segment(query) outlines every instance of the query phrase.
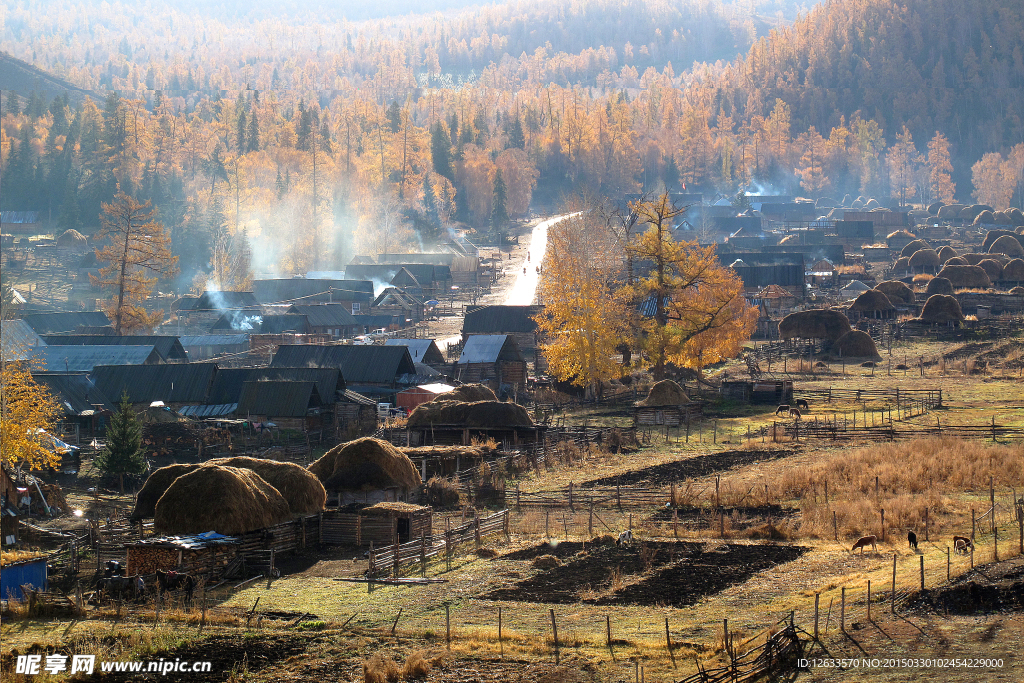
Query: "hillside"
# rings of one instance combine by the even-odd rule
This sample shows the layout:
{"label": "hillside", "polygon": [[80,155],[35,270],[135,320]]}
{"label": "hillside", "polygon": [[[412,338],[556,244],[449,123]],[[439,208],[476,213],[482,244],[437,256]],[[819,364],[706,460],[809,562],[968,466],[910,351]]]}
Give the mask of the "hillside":
{"label": "hillside", "polygon": [[13,90],[25,95],[32,91],[56,93],[60,94],[67,92],[73,97],[92,93],[11,55],[6,52],[0,51],[0,90],[6,91]]}

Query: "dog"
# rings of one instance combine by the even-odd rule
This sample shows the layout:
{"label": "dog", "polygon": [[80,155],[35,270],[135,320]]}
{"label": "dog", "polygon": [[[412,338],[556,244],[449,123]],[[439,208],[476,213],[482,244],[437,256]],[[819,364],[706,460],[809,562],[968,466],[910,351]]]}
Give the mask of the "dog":
{"label": "dog", "polygon": [[877,537],[874,535],[870,535],[861,538],[853,545],[850,551],[851,553],[860,547],[863,556],[864,549],[867,545],[871,545],[873,552],[877,552]]}
{"label": "dog", "polygon": [[616,545],[621,546],[630,546],[633,540],[633,535],[631,530],[627,530],[620,533],[616,541]]}
{"label": "dog", "polygon": [[970,538],[961,536],[954,536],[953,538],[955,553],[965,555],[975,548],[973,542]]}
{"label": "dog", "polygon": [[803,399],[798,399],[796,402],[796,407],[805,411],[809,411],[809,404],[807,400]]}
{"label": "dog", "polygon": [[782,415],[788,414],[791,409],[789,405],[785,404],[786,405],[779,405],[776,411],[775,415],[784,414]]}
{"label": "dog", "polygon": [[907,536],[909,545],[912,548],[916,551],[918,550],[918,542],[916,534],[914,531],[909,531]]}

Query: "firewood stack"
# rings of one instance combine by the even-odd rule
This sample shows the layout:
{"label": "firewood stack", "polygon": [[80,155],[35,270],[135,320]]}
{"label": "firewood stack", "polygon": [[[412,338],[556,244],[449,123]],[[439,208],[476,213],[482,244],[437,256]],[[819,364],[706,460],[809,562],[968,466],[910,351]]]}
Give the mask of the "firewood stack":
{"label": "firewood stack", "polygon": [[186,549],[161,545],[139,543],[128,546],[128,560],[127,571],[128,575],[143,574],[153,574],[159,569],[165,571],[179,569],[179,556],[184,571],[195,574],[218,574],[226,568],[236,556],[238,547],[232,544],[220,544],[194,549]]}

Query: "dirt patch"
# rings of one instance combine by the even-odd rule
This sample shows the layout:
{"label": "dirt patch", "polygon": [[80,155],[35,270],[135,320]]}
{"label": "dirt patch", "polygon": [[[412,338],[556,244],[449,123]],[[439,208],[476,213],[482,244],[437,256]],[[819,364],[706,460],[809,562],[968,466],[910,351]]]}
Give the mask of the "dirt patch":
{"label": "dirt patch", "polygon": [[756,572],[796,559],[810,549],[804,547],[783,545],[709,544],[690,542],[636,543],[630,547],[590,545],[584,552],[580,543],[563,543],[554,548],[547,544],[508,555],[502,559],[528,559],[530,551],[536,555],[562,553],[563,565],[538,573],[511,586],[493,590],[481,596],[486,599],[565,604],[580,602],[603,605],[609,604],[664,605],[679,607],[690,605],[729,586],[744,582]]}
{"label": "dirt patch", "polygon": [[685,479],[698,477],[724,470],[787,457],[794,454],[795,450],[778,449],[780,450],[736,450],[717,452],[661,464],[612,476],[596,479],[581,483],[581,487],[646,484],[660,486],[678,482]]}
{"label": "dirt patch", "polygon": [[982,612],[1024,611],[1024,558],[1019,557],[1012,560],[983,566],[956,579],[949,585],[920,592],[911,602],[912,608],[960,614],[970,614]]}

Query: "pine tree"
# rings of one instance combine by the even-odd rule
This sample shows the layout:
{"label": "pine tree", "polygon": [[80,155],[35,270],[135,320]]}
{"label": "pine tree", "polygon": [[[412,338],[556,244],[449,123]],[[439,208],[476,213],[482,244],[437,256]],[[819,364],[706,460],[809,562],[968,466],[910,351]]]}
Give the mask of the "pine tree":
{"label": "pine tree", "polygon": [[251,152],[260,150],[260,133],[257,113],[255,110],[250,113],[247,130],[246,151]]}
{"label": "pine tree", "polygon": [[142,427],[133,410],[127,391],[122,396],[117,410],[112,417],[107,430],[107,443],[104,449],[95,460],[96,467],[106,475],[118,475],[121,494],[124,493],[124,475],[140,475],[147,469],[141,445],[142,437]]}
{"label": "pine tree", "polygon": [[521,149],[525,149],[525,137],[521,122],[518,116],[512,116],[507,122],[506,130],[508,137],[508,147]]}
{"label": "pine tree", "polygon": [[243,154],[247,151],[246,142],[246,132],[247,126],[246,113],[244,108],[240,108],[238,115],[236,134],[236,140],[237,150],[239,154]]}
{"label": "pine tree", "polygon": [[448,137],[440,123],[435,123],[431,130],[431,154],[433,166],[433,170],[454,183],[454,171],[452,165],[451,147]]}
{"label": "pine tree", "polygon": [[495,174],[493,189],[491,224],[492,228],[496,230],[501,230],[509,223],[509,215],[507,209],[507,186],[503,179],[501,170],[499,168]]}
{"label": "pine tree", "polygon": [[7,98],[5,106],[5,114],[9,114],[17,116],[21,113],[20,102],[17,93],[13,90],[9,90],[7,94]]}

